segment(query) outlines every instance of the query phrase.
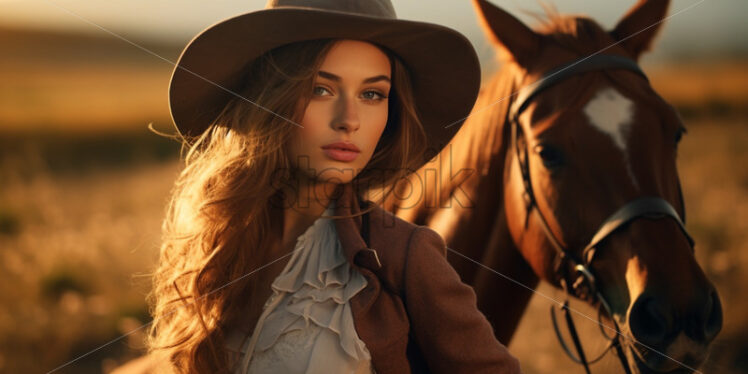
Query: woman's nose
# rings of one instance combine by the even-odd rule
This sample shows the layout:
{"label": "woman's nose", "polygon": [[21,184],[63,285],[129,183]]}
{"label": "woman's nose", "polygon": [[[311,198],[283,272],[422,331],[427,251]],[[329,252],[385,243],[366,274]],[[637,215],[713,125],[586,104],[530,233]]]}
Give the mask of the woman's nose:
{"label": "woman's nose", "polygon": [[360,125],[360,121],[358,113],[358,109],[354,98],[350,98],[345,94],[340,95],[337,101],[335,115],[331,124],[334,130],[344,130],[348,132],[356,131]]}

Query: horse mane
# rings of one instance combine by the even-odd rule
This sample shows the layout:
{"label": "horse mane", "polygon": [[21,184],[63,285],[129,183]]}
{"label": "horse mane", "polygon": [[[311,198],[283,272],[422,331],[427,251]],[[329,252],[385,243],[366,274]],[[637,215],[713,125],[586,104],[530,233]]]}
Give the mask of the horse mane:
{"label": "horse mane", "polygon": [[514,74],[510,69],[502,69],[492,75],[481,89],[473,109],[460,130],[450,143],[451,147],[459,151],[457,157],[453,156],[453,168],[467,168],[475,170],[481,175],[486,175],[488,164],[500,151],[503,144],[503,132],[509,106],[515,93],[515,85],[512,78]]}
{"label": "horse mane", "polygon": [[530,13],[536,20],[539,24],[533,29],[536,33],[540,34],[549,39],[554,43],[579,55],[588,55],[597,52],[602,48],[614,44],[615,38],[596,21],[584,15],[566,14],[561,14],[552,6],[544,5],[544,14]]}
{"label": "horse mane", "polygon": [[[443,149],[421,168],[413,173],[409,178],[419,178],[423,181],[427,181],[426,170],[437,170],[437,184],[425,183],[424,194],[417,196],[418,200],[414,203],[390,200],[385,203],[385,209],[397,214],[400,206],[409,205],[408,212],[400,212],[399,215],[406,215],[411,222],[423,224],[426,216],[448,203],[453,193],[458,187],[467,191],[477,183],[482,175],[486,175],[492,163],[503,162],[503,145],[505,138],[504,126],[511,98],[515,90],[512,69],[501,69],[484,81],[473,109],[457,133]],[[452,178],[457,172],[465,169],[464,178]],[[406,183],[397,187],[396,191],[405,191]],[[408,195],[400,192],[399,196]],[[431,202],[428,207],[425,202]]]}

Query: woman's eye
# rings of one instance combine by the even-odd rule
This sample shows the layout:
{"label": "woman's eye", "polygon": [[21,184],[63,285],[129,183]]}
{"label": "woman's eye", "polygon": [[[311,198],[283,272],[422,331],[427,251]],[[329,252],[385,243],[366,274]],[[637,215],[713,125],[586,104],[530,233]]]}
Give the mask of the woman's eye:
{"label": "woman's eye", "polygon": [[386,96],[379,92],[377,91],[372,90],[368,91],[365,91],[362,95],[364,99],[369,100],[373,100],[377,101],[382,100],[387,98]]}
{"label": "woman's eye", "polygon": [[316,86],[313,90],[313,94],[317,96],[322,96],[331,95],[331,93],[327,88],[320,86]]}
{"label": "woman's eye", "polygon": [[554,169],[559,167],[564,164],[564,160],[563,153],[558,149],[552,146],[548,145],[539,145],[535,147],[536,153],[540,156],[545,167],[549,169]]}

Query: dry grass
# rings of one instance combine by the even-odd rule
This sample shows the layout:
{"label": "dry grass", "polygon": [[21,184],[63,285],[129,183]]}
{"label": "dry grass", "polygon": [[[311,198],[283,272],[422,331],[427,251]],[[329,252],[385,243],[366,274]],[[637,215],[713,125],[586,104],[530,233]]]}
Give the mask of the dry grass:
{"label": "dry grass", "polygon": [[[8,223],[0,238],[0,303],[0,373],[46,372],[139,326],[150,319],[143,299],[151,286],[146,275],[156,263],[160,222],[166,197],[178,169],[175,163],[148,165],[78,177],[55,176],[50,173],[38,173],[31,179],[4,180],[0,196],[0,210]],[[110,357],[121,359],[131,357],[141,345],[143,335],[139,332],[58,372],[98,372],[116,363]]]}

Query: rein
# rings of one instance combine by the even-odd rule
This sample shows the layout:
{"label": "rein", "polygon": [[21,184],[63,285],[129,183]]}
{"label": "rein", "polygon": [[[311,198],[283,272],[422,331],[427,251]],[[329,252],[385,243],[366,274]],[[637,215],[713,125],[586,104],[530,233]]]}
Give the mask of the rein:
{"label": "rein", "polygon": [[[533,209],[537,212],[543,231],[557,253],[554,265],[554,274],[567,295],[562,307],[567,325],[577,354],[573,353],[561,335],[558,325],[554,305],[551,305],[551,318],[557,338],[567,355],[574,361],[584,366],[586,373],[591,374],[589,365],[598,361],[610,350],[614,347],[626,374],[632,374],[621,343],[621,333],[610,306],[598,289],[595,276],[591,268],[598,247],[604,240],[623,226],[637,219],[643,218],[658,219],[667,217],[671,218],[677,223],[693,250],[694,242],[685,227],[685,207],[680,182],[678,182],[679,201],[684,215],[681,219],[675,209],[662,197],[643,196],[632,200],[625,204],[603,221],[588,244],[581,250],[581,259],[575,254],[580,252],[565,248],[549,227],[547,219],[538,206],[530,176],[527,145],[529,142],[525,138],[524,147],[520,147],[520,140],[525,136],[518,118],[535,97],[544,90],[571,76],[593,71],[599,71],[613,69],[622,69],[634,72],[647,80],[646,76],[635,61],[621,56],[609,55],[592,55],[558,67],[545,74],[541,79],[521,89],[516,100],[511,106],[508,114],[512,132],[512,146],[515,150],[524,185],[523,197],[527,212],[526,227]],[[603,336],[610,342],[604,351],[595,359],[589,361],[585,355],[568,306],[569,294],[592,303],[599,301],[615,326],[616,334],[612,337],[607,335],[601,322],[602,309],[598,307],[598,320]],[[573,268],[573,275],[568,270]]]}

